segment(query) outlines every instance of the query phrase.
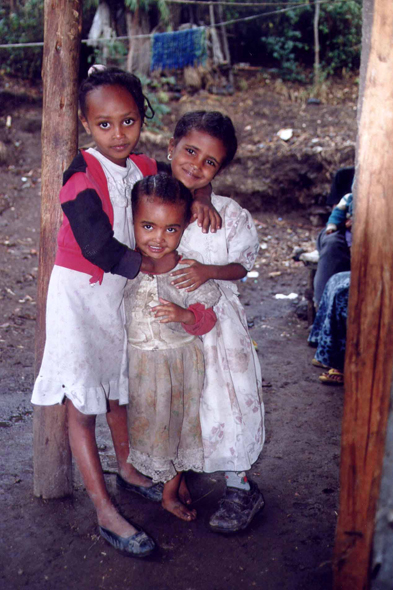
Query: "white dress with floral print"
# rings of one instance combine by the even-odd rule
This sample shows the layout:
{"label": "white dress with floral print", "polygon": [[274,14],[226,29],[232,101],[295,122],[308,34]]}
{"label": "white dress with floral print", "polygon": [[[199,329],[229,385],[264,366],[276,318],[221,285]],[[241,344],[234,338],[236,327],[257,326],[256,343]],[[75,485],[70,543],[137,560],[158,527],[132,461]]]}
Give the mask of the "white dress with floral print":
{"label": "white dress with floral print", "polygon": [[[262,382],[260,364],[248,330],[245,312],[239,300],[237,287],[232,281],[216,281],[221,291],[221,299],[214,309],[218,320],[216,326],[203,337],[205,361],[205,379],[201,402],[200,413],[204,452],[204,468],[205,472],[222,471],[247,471],[258,458],[264,444],[264,408],[262,398]],[[257,233],[250,213],[230,198],[212,194],[212,203],[222,218],[222,228],[215,233],[203,234],[200,227],[194,222],[185,231],[179,249],[184,258],[193,258],[205,264],[224,265],[238,262],[248,270],[252,269],[259,247]]]}

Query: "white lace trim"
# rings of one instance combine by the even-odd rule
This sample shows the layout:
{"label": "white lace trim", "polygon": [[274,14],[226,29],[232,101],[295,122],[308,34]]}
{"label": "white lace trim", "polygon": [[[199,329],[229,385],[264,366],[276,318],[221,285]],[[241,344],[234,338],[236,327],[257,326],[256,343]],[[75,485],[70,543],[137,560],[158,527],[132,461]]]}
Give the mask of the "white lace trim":
{"label": "white lace trim", "polygon": [[153,483],[161,482],[165,483],[171,480],[179,472],[190,470],[201,472],[203,471],[203,449],[196,449],[179,451],[177,457],[173,459],[167,458],[153,457],[146,453],[131,449],[127,461],[140,471],[145,475],[152,478]]}

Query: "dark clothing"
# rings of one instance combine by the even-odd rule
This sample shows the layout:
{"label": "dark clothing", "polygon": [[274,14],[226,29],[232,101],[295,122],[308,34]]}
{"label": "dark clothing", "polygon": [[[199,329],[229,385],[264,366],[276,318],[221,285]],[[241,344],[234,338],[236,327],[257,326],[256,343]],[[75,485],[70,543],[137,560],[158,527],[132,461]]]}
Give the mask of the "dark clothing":
{"label": "dark clothing", "polygon": [[[317,269],[314,280],[314,302],[318,306],[326,284],[332,275],[340,272],[349,271],[351,267],[350,256],[351,233],[347,231],[344,224],[337,229],[339,230],[326,235],[326,227],[321,231],[317,239],[317,247],[319,254],[319,259]],[[334,177],[331,188],[330,194],[327,200],[327,204],[332,205],[338,204],[344,196],[352,192],[352,187],[355,169],[352,167],[346,167],[338,170]],[[339,211],[334,210],[328,222],[336,223],[335,218]],[[352,215],[352,208],[353,204],[351,199],[350,206]]]}
{"label": "dark clothing", "polygon": [[330,193],[325,204],[333,206],[336,205],[345,194],[352,192],[352,186],[354,177],[355,169],[354,167],[346,167],[338,170],[335,175],[332,183]]}
{"label": "dark clothing", "polygon": [[316,305],[319,305],[325,286],[330,277],[337,273],[351,270],[350,253],[350,249],[347,242],[345,234],[345,229],[334,232],[330,234],[326,234],[326,227],[320,233],[317,239],[317,248],[319,252],[319,259],[317,269],[314,280],[314,298]]}

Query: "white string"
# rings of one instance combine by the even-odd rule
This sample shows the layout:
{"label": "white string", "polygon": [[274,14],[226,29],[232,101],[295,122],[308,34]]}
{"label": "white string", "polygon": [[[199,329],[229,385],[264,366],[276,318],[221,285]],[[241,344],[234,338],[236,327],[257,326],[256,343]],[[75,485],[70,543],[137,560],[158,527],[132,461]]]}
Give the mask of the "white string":
{"label": "white string", "polygon": [[[299,8],[310,7],[309,2],[301,4],[293,5],[291,7],[269,12],[259,13],[261,14],[220,22],[213,25],[206,25],[199,27],[194,27],[203,29],[220,27],[240,22],[244,22],[283,13],[294,10]],[[97,43],[110,43],[116,41],[129,40],[129,36],[118,36],[120,37],[101,38],[93,40],[89,39],[83,39],[80,43],[93,45]],[[44,42],[34,42],[30,43],[22,43],[0,44],[0,48],[34,47],[39,47],[44,45]],[[157,33],[151,33],[149,34],[133,35],[132,39],[152,38]],[[319,4],[336,4],[345,0],[321,0]]]}

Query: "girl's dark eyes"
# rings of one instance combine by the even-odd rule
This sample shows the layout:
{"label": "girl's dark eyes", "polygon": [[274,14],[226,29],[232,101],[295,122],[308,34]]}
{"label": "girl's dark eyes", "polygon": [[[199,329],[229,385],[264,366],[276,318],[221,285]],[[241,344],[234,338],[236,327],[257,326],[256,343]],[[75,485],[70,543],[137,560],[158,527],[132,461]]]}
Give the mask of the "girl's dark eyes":
{"label": "girl's dark eyes", "polygon": [[[131,126],[134,124],[135,120],[131,119],[133,118],[127,118],[129,119],[125,119],[123,123],[126,127]],[[99,123],[99,127],[100,127],[103,129],[107,129],[110,127],[110,123],[106,121],[104,121]]]}
{"label": "girl's dark eyes", "polygon": [[152,229],[152,225],[146,224],[144,224],[143,227],[143,229],[148,230],[148,231]]}
{"label": "girl's dark eyes", "polygon": [[167,231],[170,233],[176,233],[177,229],[175,228],[167,228]]}
{"label": "girl's dark eyes", "polygon": [[[189,147],[186,147],[185,149],[187,153],[191,155],[195,155],[196,153],[194,149]],[[207,159],[206,162],[209,166],[216,167],[216,162],[210,159]]]}

